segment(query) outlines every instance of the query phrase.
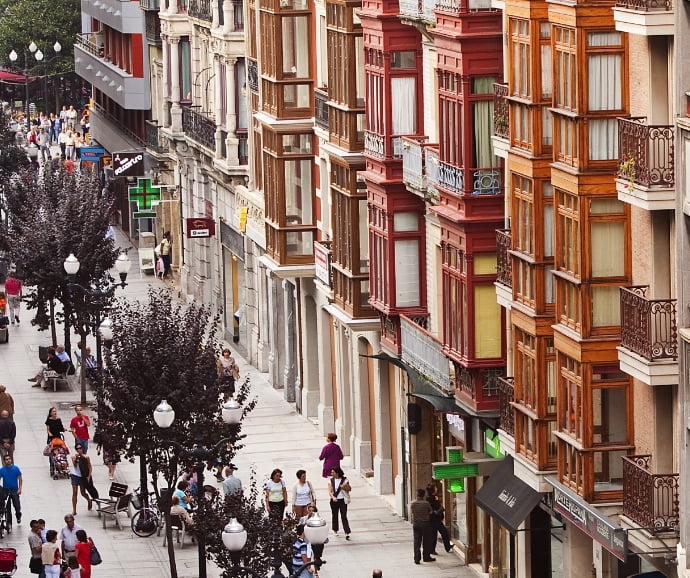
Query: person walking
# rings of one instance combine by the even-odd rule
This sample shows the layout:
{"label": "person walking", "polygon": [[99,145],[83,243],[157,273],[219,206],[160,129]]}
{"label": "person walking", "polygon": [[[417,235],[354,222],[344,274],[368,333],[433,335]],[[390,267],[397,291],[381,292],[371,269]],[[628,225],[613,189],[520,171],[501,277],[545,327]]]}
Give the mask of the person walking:
{"label": "person walking", "polygon": [[5,385],[0,384],[0,411],[7,411],[9,415],[9,420],[13,421],[14,412],[15,412],[14,406],[14,402],[13,398],[11,394],[7,393]]}
{"label": "person walking", "polygon": [[22,294],[22,283],[14,275],[13,271],[11,270],[5,282],[5,292],[7,297],[8,311],[8,316],[11,320],[11,324],[20,323],[19,317]]}
{"label": "person walking", "polygon": [[282,470],[276,468],[272,472],[269,479],[264,486],[265,498],[265,506],[268,513],[279,520],[283,519],[284,512],[287,505],[287,492],[284,480],[282,480]]}
{"label": "person walking", "polygon": [[337,443],[337,435],[331,432],[326,435],[326,443],[323,447],[320,454],[319,459],[324,462],[323,467],[322,474],[324,478],[328,478],[331,474],[331,469],[340,467],[340,463],[343,458],[343,451]]}
{"label": "person walking", "polygon": [[[420,564],[420,561],[431,562],[436,560],[430,555],[433,550],[431,526],[431,517],[432,511],[431,506],[425,498],[425,489],[418,489],[416,495],[416,499],[410,503],[409,508],[410,521],[413,528],[413,537],[414,543],[413,548],[415,564]],[[422,551],[420,554],[420,546]]]}
{"label": "person walking", "polygon": [[91,550],[93,546],[93,542],[91,538],[87,537],[85,530],[79,529],[76,533],[77,541],[75,546],[76,548],[76,559],[81,569],[80,578],[91,578]]}
{"label": "person walking", "polygon": [[60,578],[62,557],[57,542],[58,533],[54,530],[48,530],[46,534],[46,541],[42,546],[42,561],[46,578]]}
{"label": "person walking", "polygon": [[0,452],[4,458],[5,454],[13,457],[15,447],[16,429],[16,425],[10,418],[9,412],[3,409],[0,413]]}
{"label": "person walking", "polygon": [[426,498],[432,509],[431,520],[430,518],[432,536],[433,536],[432,542],[433,548],[432,555],[436,554],[435,549],[437,538],[437,534],[440,532],[446,552],[450,552],[453,546],[450,540],[449,532],[444,523],[444,508],[438,496],[438,487],[436,483],[432,481],[426,488],[427,494]]}
{"label": "person walking", "polygon": [[40,578],[45,578],[45,574],[42,559],[42,549],[43,541],[41,535],[41,526],[37,520],[31,520],[30,525],[31,530],[28,537],[28,541],[30,548],[31,557],[30,559],[29,568],[32,574],[38,574]]}
{"label": "person walking", "polygon": [[309,505],[316,505],[315,495],[311,483],[306,480],[306,471],[302,469],[296,471],[297,480],[292,489],[292,508],[293,512],[298,519],[307,514],[307,509]]}
{"label": "person walking", "polygon": [[76,405],[74,409],[76,414],[70,422],[70,430],[74,436],[75,440],[75,444],[81,445],[85,455],[88,451],[88,442],[90,438],[89,429],[91,422],[89,416],[84,413],[81,405]]}
{"label": "person walking", "polygon": [[224,469],[225,476],[226,476],[222,484],[223,495],[242,494],[243,491],[242,482],[238,477],[234,475],[234,471],[237,467],[231,463]]}
{"label": "person walking", "polygon": [[92,510],[92,499],[87,495],[86,488],[89,479],[92,473],[91,463],[89,458],[83,452],[83,447],[79,442],[75,446],[75,453],[71,458],[70,478],[72,489],[72,515],[77,516],[77,507],[78,490],[88,503],[88,510]]}
{"label": "person walking", "polygon": [[76,547],[78,540],[78,536],[77,534],[80,530],[83,531],[82,527],[75,523],[75,517],[71,514],[67,514],[63,517],[66,525],[61,529],[59,536],[61,543],[61,551],[63,559],[68,560],[69,558],[76,557]]}
{"label": "person walking", "polygon": [[349,492],[352,490],[350,484],[343,471],[339,466],[331,469],[328,487],[332,517],[332,529],[334,534],[338,536],[339,528],[339,515],[342,520],[343,528],[345,534],[346,540],[350,540],[351,531],[347,514],[349,499]]}
{"label": "person walking", "polygon": [[[22,513],[20,498],[22,491],[23,480],[21,470],[14,464],[12,455],[6,455],[3,459],[3,466],[0,470],[0,479],[5,490],[9,495],[15,513],[17,525],[21,523]],[[8,515],[12,515],[11,514],[8,508]]]}

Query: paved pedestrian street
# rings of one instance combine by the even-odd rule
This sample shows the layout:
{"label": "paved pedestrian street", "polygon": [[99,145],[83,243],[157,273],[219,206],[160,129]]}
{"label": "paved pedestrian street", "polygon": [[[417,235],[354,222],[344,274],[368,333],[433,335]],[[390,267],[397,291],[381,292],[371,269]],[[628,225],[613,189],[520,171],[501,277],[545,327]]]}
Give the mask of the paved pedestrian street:
{"label": "paved pedestrian street", "polygon": [[[27,378],[35,375],[40,365],[38,354],[38,345],[50,345],[50,332],[39,332],[30,323],[31,313],[22,308],[21,325],[11,326],[9,343],[0,345],[0,381],[15,399],[17,434],[15,461],[23,473],[22,523],[0,541],[0,546],[17,548],[19,568],[15,576],[28,577],[29,546],[27,541],[30,519],[45,518],[48,529],[60,530],[64,525],[63,516],[71,511],[71,487],[68,479],[53,480],[49,475],[49,460],[41,454],[46,442],[45,421],[50,407],[55,405],[66,428],[74,414],[72,407],[79,399],[77,378],[71,377],[71,391],[61,387],[55,392],[32,387]],[[476,575],[455,555],[445,553],[441,544],[438,548],[437,562],[415,566],[413,562],[411,526],[391,509],[384,498],[376,496],[368,481],[350,468],[346,459],[343,467],[353,486],[349,515],[353,537],[348,543],[343,536],[331,537],[323,556],[327,563],[319,574],[324,578],[369,578],[373,568],[382,568],[385,578],[464,576]],[[274,467],[282,468],[288,489],[296,482],[295,471],[302,467],[314,486],[322,516],[330,522],[326,482],[321,477],[321,463],[317,459],[324,440],[315,425],[295,411],[294,406],[283,401],[282,392],[273,390],[262,375],[237,356],[242,378],[248,375],[251,379],[253,393],[259,400],[257,408],[243,423],[246,446],[234,460],[239,469],[234,473],[247,485],[252,467],[255,471],[261,484]],[[129,529],[129,519],[122,515],[123,530],[118,530],[110,519],[105,530],[95,511],[87,511],[86,502],[80,496],[76,523],[84,527],[100,550],[104,563],[92,570],[95,578],[165,577],[170,575],[167,553],[162,537],[138,538]],[[144,299],[149,286],[173,285],[148,275],[140,276],[136,249],[129,252],[132,263],[127,289],[115,292],[118,297]],[[198,576],[197,547],[188,538],[182,549],[175,548],[180,578]],[[88,449],[94,466],[94,482],[102,496],[106,495],[110,486],[107,470],[92,444]],[[118,465],[115,481],[128,484],[131,489],[138,486],[138,464],[125,462]],[[220,571],[208,562],[208,578],[220,577]],[[125,247],[129,244],[118,230],[118,243]],[[73,446],[72,434],[65,432],[68,445]],[[88,344],[95,350],[92,337]],[[212,476],[206,482],[215,483]]]}

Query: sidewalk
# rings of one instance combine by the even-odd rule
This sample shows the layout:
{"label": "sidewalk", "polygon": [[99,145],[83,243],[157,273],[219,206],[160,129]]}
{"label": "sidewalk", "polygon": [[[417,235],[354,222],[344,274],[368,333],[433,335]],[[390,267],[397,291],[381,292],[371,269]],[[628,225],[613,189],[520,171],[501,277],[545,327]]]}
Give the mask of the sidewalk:
{"label": "sidewalk", "polygon": [[[0,380],[15,399],[17,434],[15,461],[23,472],[24,488],[22,496],[23,520],[20,526],[15,525],[12,533],[0,541],[0,546],[17,548],[19,569],[16,576],[28,577],[28,549],[29,521],[35,518],[46,518],[48,529],[60,530],[64,525],[63,516],[71,510],[71,488],[68,480],[51,480],[47,460],[42,454],[46,439],[44,422],[50,406],[56,406],[66,427],[74,414],[72,407],[79,399],[76,380],[72,390],[58,389],[57,393],[32,387],[27,378],[34,375],[39,367],[38,345],[50,345],[50,332],[40,332],[30,325],[31,312],[22,310],[21,325],[10,326],[10,343],[0,345]],[[325,565],[319,574],[324,578],[369,578],[373,568],[382,568],[386,578],[464,576],[475,576],[474,572],[462,565],[459,557],[444,552],[442,545],[438,547],[437,562],[417,566],[413,563],[411,526],[392,511],[383,498],[375,496],[369,484],[355,472],[344,467],[353,487],[349,515],[353,538],[347,543],[343,536],[331,537],[324,551]],[[250,376],[253,393],[259,400],[258,406],[243,423],[246,445],[236,458],[237,475],[247,486],[252,467],[256,470],[259,483],[263,482],[274,467],[282,468],[289,489],[296,480],[294,471],[303,468],[314,486],[322,516],[330,522],[326,482],[321,477],[321,463],[317,459],[324,440],[313,424],[295,411],[294,407],[283,400],[281,392],[273,390],[260,373],[237,356],[242,378]],[[98,546],[104,562],[92,571],[97,578],[144,577],[164,578],[170,575],[166,548],[162,547],[163,537],[138,538],[128,529],[129,520],[122,516],[123,530],[118,530],[110,520],[105,531],[95,511],[88,513],[84,499],[80,497],[76,522],[87,530]],[[127,287],[116,291],[116,296],[132,299],[145,299],[148,287],[165,285],[151,275],[140,277],[136,248],[129,251],[132,264]],[[197,546],[187,539],[183,549],[175,548],[179,578],[198,576]],[[95,447],[88,450],[93,462],[95,485],[104,496],[110,485],[102,458],[95,455]],[[126,462],[118,465],[116,481],[128,484],[132,488],[138,486],[138,465]],[[207,568],[209,578],[221,576],[210,561]],[[118,230],[118,241],[124,248],[130,245]],[[67,441],[72,443],[71,434],[66,434]],[[93,337],[88,344],[95,347]],[[215,483],[211,476],[206,483]]]}

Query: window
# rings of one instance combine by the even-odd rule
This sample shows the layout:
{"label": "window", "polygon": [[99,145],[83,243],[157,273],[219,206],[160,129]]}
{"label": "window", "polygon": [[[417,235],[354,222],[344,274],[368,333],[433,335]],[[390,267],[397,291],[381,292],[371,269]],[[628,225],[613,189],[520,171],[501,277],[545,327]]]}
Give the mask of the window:
{"label": "window", "polygon": [[189,37],[181,37],[179,44],[179,52],[180,60],[179,64],[180,68],[179,72],[180,84],[180,92],[181,102],[191,102],[192,96],[191,62],[191,50]]}
{"label": "window", "polygon": [[531,256],[535,255],[535,232],[534,203],[532,193],[532,183],[529,178],[513,173],[514,218],[513,220],[514,242],[514,248]]}
{"label": "window", "polygon": [[559,423],[561,431],[565,432],[575,439],[581,441],[583,436],[583,410],[582,405],[584,401],[583,397],[581,367],[580,363],[573,359],[561,354],[561,367],[560,376],[561,390],[559,395],[563,401],[563,414],[559,416]]}
{"label": "window", "polygon": [[394,77],[390,79],[391,85],[391,97],[392,135],[412,135],[416,134],[416,117],[417,113],[416,98],[416,77]]}
{"label": "window", "polygon": [[416,68],[416,51],[393,51],[391,59],[391,68],[395,69],[410,68]]}
{"label": "window", "polygon": [[285,212],[286,225],[314,225],[313,219],[312,200],[312,160],[284,160]]}
{"label": "window", "polygon": [[465,257],[462,251],[445,243],[442,247],[443,262],[442,269],[443,279],[444,327],[444,341],[450,349],[464,355],[468,355],[468,334],[466,326],[467,312],[467,285]]}
{"label": "window", "polygon": [[545,100],[551,100],[553,91],[553,69],[551,39],[551,24],[548,22],[540,22],[540,45],[541,67],[541,98]]}
{"label": "window", "polygon": [[383,91],[383,85],[384,79],[382,75],[367,72],[367,94],[368,98],[367,105],[367,127],[369,131],[378,134],[383,134],[385,116],[383,102],[384,102]]}
{"label": "window", "polygon": [[536,357],[537,353],[536,346],[536,337],[528,334],[521,330],[515,328],[516,349],[514,378],[515,390],[515,401],[520,403],[526,407],[536,411],[537,407],[538,392],[537,381]]}
{"label": "window", "polygon": [[307,38],[310,38],[309,29],[309,16],[285,16],[281,18],[282,33],[281,37],[282,41],[282,78],[309,78],[310,74],[310,58],[309,53],[310,43]]}
{"label": "window", "polygon": [[502,308],[496,299],[496,294],[494,285],[474,285],[474,339],[475,357],[479,359],[500,358],[502,354]]}
{"label": "window", "polygon": [[565,28],[556,26],[554,28],[555,35],[556,67],[553,72],[555,77],[555,93],[554,104],[559,108],[570,110],[575,110],[577,106],[577,77],[576,52],[576,34],[574,29]]}
{"label": "window", "polygon": [[417,307],[421,305],[420,284],[419,259],[419,251],[420,245],[418,239],[400,239],[395,241],[394,245],[395,255],[395,306],[400,307]]}
{"label": "window", "polygon": [[557,193],[558,205],[558,219],[556,235],[557,242],[556,255],[556,267],[562,271],[579,278],[581,270],[580,258],[579,205],[579,197],[558,189]]}
{"label": "window", "polygon": [[512,57],[512,65],[511,72],[513,77],[511,83],[512,89],[512,93],[523,98],[530,98],[532,93],[531,86],[531,64],[532,60],[530,48],[530,25],[529,21],[520,19],[511,19],[510,27],[511,31]]}

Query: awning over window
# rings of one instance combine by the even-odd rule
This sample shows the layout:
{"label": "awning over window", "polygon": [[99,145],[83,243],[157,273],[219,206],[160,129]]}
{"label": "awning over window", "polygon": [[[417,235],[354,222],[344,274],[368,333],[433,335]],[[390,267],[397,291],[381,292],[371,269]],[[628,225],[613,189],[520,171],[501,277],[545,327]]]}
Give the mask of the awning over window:
{"label": "awning over window", "polygon": [[541,499],[541,495],[515,476],[513,472],[513,460],[512,456],[507,456],[503,462],[483,485],[475,496],[476,504],[506,527],[511,533],[515,533],[533,509],[537,506]]}

